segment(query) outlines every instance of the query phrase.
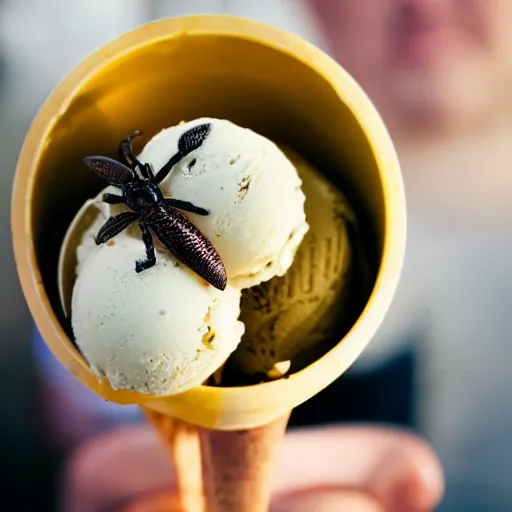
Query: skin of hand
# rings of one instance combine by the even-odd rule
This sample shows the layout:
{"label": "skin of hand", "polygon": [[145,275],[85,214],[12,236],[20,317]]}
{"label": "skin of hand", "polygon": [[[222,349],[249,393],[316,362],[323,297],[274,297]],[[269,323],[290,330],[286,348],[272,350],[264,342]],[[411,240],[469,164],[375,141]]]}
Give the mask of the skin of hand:
{"label": "skin of hand", "polygon": [[[278,456],[270,512],[300,512],[305,511],[326,512],[344,510],[355,512],[425,512],[435,510],[443,495],[444,483],[441,466],[433,450],[420,438],[407,432],[391,428],[349,426],[294,430],[286,434]],[[62,483],[62,509],[71,512],[98,512],[103,511],[144,512],[172,509],[172,494],[176,488],[172,464],[166,450],[153,430],[148,426],[130,426],[120,428],[94,438],[82,445],[72,454],[64,471]],[[153,492],[153,506],[127,505]]]}

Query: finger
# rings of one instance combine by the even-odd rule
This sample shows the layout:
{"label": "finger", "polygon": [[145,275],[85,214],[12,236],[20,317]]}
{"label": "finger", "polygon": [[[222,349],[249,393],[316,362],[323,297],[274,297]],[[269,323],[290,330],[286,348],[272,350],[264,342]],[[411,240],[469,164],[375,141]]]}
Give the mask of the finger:
{"label": "finger", "polygon": [[80,447],[73,455],[64,470],[62,485],[63,510],[71,512],[92,512],[109,510],[127,503],[140,496],[158,489],[175,490],[174,471],[168,453],[155,432],[146,425],[119,428],[92,440]]}
{"label": "finger", "polygon": [[[365,489],[379,500],[386,509],[398,512],[431,510],[439,500],[443,490],[442,477],[436,457],[428,447],[416,437],[396,430],[368,428],[341,428],[307,429],[287,435],[278,458],[275,490],[282,500],[300,491],[319,492],[329,487],[336,491],[346,492],[346,488]],[[120,429],[91,442],[75,454],[68,468],[66,501],[68,505],[65,509],[74,512],[102,510],[106,507],[120,504],[144,493],[172,485],[173,474],[166,450],[148,426]]]}
{"label": "finger", "polygon": [[[270,512],[339,512],[345,510],[352,512],[386,512],[376,499],[357,491],[351,490],[325,490],[321,491],[299,493],[275,500],[271,503]],[[175,496],[163,492],[141,498],[118,512],[143,512],[171,510],[179,510],[179,504]]]}
{"label": "finger", "polygon": [[288,494],[307,488],[323,487],[364,489],[379,500],[386,510],[401,512],[427,511],[434,509],[441,499],[444,488],[442,472],[438,459],[430,447],[418,437],[412,434],[395,429],[363,427],[333,427],[297,431],[289,434],[282,446],[275,478],[275,493]]}
{"label": "finger", "polygon": [[121,509],[117,509],[116,512],[161,512],[165,511],[182,512],[186,512],[183,511],[177,495],[167,492],[158,492],[140,498]]}
{"label": "finger", "polygon": [[270,509],[271,512],[336,512],[342,511],[359,512],[386,512],[376,499],[361,492],[350,490],[320,490],[309,492],[301,492],[274,500]]}

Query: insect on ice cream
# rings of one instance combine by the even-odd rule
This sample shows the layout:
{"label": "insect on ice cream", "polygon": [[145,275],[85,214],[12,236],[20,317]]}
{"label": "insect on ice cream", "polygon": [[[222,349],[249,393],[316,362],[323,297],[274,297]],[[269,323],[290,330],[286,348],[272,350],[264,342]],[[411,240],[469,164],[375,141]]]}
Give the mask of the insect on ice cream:
{"label": "insect on ice cream", "polygon": [[184,216],[177,209],[205,216],[210,211],[183,200],[164,197],[159,185],[167,176],[173,167],[185,156],[202,145],[210,132],[211,124],[202,124],[183,133],[178,142],[178,151],[155,175],[150,164],[143,164],[134,156],[131,140],[141,133],[137,131],[121,142],[118,149],[123,163],[103,156],[86,157],[84,161],[86,165],[112,185],[122,189],[122,195],[105,193],[102,200],[109,204],[126,204],[132,211],[123,212],[110,218],[97,233],[96,240],[98,245],[106,242],[138,220],[146,250],[146,259],[136,261],[135,270],[139,273],[156,265],[156,258],[151,229],[172,254],[209,283],[220,290],[224,290],[227,282],[227,275],[223,262],[215,249],[202,233]]}

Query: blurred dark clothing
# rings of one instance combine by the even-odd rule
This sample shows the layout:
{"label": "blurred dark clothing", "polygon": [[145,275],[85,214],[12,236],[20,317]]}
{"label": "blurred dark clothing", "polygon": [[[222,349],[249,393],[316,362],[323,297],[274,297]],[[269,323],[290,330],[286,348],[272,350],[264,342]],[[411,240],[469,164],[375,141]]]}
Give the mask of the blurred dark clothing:
{"label": "blurred dark clothing", "polygon": [[359,422],[370,422],[387,423],[414,428],[416,424],[416,411],[415,400],[416,390],[417,356],[413,349],[405,348],[390,360],[374,370],[365,374],[355,374],[347,373],[318,394],[294,410],[291,416],[289,425],[293,427],[332,423]]}

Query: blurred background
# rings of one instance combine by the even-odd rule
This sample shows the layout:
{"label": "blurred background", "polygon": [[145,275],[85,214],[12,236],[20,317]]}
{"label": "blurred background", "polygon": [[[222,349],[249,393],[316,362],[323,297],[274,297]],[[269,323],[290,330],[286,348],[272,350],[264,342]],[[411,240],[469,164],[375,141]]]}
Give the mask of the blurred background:
{"label": "blurred background", "polygon": [[19,498],[19,510],[56,510],[60,466],[68,450],[94,433],[115,424],[140,421],[139,410],[104,404],[66,376],[37,335],[19,287],[10,242],[10,196],[14,171],[21,144],[35,114],[56,84],[82,59],[104,43],[137,26],[162,17],[198,13],[226,13],[257,19],[299,34],[331,54],[359,81],[381,111],[396,144],[402,164],[409,207],[408,253],[402,279],[394,304],[376,339],[353,369],[313,400],[294,411],[292,426],[329,422],[370,421],[405,426],[425,436],[438,452],[447,476],[447,492],[440,511],[512,511],[512,373],[511,313],[512,279],[510,257],[512,246],[512,97],[508,92],[512,83],[512,0],[260,0],[256,3],[243,0],[87,0],[0,0],[0,220],[1,318],[0,369],[0,467],[6,492]]}

